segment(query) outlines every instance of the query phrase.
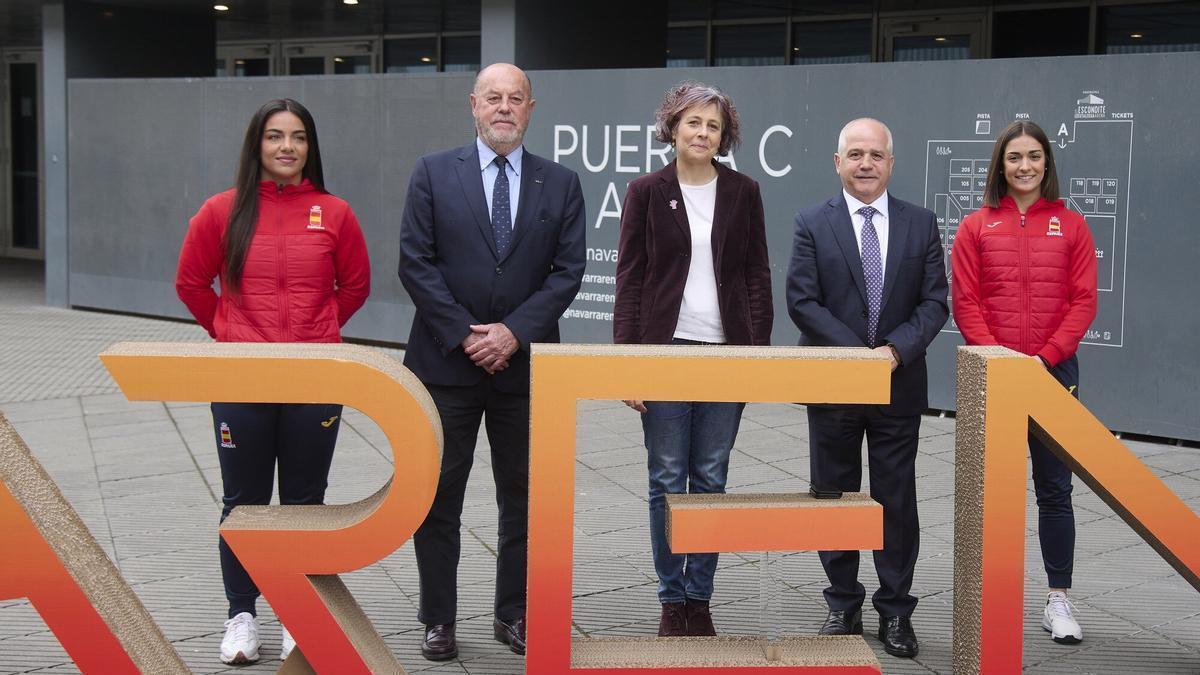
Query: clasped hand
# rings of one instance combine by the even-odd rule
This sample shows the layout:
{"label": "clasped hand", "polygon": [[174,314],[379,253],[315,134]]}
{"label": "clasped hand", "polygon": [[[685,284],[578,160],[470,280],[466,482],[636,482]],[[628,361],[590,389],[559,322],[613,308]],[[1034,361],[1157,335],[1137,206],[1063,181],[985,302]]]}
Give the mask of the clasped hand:
{"label": "clasped hand", "polygon": [[519,343],[511,331],[502,322],[482,325],[469,325],[471,332],[462,342],[463,349],[474,364],[482,368],[489,374],[494,374],[508,368],[508,358],[518,350]]}

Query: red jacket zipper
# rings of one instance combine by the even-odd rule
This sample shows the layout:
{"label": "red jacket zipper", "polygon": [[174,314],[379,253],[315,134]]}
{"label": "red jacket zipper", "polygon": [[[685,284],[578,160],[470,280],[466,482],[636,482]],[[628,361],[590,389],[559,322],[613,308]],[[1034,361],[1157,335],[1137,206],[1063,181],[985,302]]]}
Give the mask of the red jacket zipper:
{"label": "red jacket zipper", "polygon": [[[1026,234],[1026,215],[1021,213],[1020,218],[1019,245],[1019,260],[1021,300],[1022,306],[1028,308],[1031,302],[1028,284],[1028,242]],[[1020,350],[1023,354],[1028,352],[1028,334],[1029,312],[1023,310],[1020,314],[1021,318],[1020,327]]]}
{"label": "red jacket zipper", "polygon": [[277,251],[278,261],[276,266],[280,308],[280,333],[286,342],[294,341],[289,321],[288,307],[289,307],[286,271],[287,267],[286,236],[284,229],[284,214],[287,199],[284,186],[280,183],[277,190],[277,196],[280,201],[280,208],[276,210],[275,234],[277,239]]}

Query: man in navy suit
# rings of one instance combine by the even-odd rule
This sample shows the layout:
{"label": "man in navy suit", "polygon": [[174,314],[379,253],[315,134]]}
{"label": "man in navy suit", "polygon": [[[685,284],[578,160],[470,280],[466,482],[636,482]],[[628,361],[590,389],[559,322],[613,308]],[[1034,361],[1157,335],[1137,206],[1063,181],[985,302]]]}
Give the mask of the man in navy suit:
{"label": "man in navy suit", "polygon": [[485,418],[499,515],[494,621],[494,636],[519,655],[525,652],[529,415],[529,350],[531,343],[559,341],[558,321],[580,288],[585,265],[584,200],[576,173],[522,149],[523,137],[535,104],[529,79],[520,69],[508,64],[494,64],[480,71],[469,99],[478,137],[466,146],[421,157],[412,173],[401,225],[399,275],[416,309],[404,361],[429,390],[441,418],[444,440],[440,479],[433,506],[413,538],[420,576],[419,619],[426,627],[421,653],[431,661],[457,657],[455,631],[461,511],[481,419]]}
{"label": "man in navy suit", "polygon": [[[884,549],[873,554],[880,585],[872,599],[879,618],[879,637],[889,655],[914,657],[919,649],[910,618],[917,601],[909,592],[918,551],[919,530],[915,484],[915,464],[921,413],[927,408],[926,350],[948,318],[947,286],[942,245],[933,212],[890,196],[886,190],[894,163],[891,131],[876,119],[851,120],[840,133],[834,163],[844,188],[840,195],[797,213],[787,288],[788,312],[802,333],[801,345],[869,347],[891,359],[891,402],[886,405],[809,405],[811,481],[817,489],[849,491],[861,490],[861,445],[866,434],[871,496],[884,507]],[[824,592],[830,612],[820,634],[861,634],[864,588],[858,581],[859,551],[824,551],[819,554],[831,585]]]}

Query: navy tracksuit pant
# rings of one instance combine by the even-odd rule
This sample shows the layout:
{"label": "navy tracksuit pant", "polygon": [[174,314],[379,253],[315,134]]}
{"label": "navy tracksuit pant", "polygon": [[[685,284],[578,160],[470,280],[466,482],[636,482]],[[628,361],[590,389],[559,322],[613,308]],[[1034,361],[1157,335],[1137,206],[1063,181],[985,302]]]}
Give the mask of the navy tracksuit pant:
{"label": "navy tracksuit pant", "polygon": [[[343,406],[328,404],[213,403],[211,407],[223,485],[222,523],[237,505],[269,505],[272,495],[278,464],[280,504],[323,504]],[[221,538],[219,545],[223,581],[229,604],[229,618],[244,611],[256,616],[256,601],[261,593],[225,541]]]}
{"label": "navy tracksuit pant", "polygon": [[[1071,470],[1030,432],[1029,442],[1036,501],[1038,508],[1038,530],[1040,546],[1050,588],[1071,588],[1072,578],[1075,537],[1075,523],[1071,498],[1073,488]],[[1077,357],[1073,356],[1049,370],[1050,374],[1078,399],[1079,368]]]}

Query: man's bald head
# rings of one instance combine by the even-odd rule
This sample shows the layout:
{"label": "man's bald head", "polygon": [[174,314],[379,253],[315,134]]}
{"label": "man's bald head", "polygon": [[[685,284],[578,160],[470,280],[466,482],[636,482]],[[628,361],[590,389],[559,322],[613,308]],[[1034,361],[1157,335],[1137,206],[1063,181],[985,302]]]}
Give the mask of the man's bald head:
{"label": "man's bald head", "polygon": [[893,141],[890,129],[882,121],[869,117],[865,117],[852,120],[845,125],[839,133],[837,151],[840,155],[846,151],[846,141],[848,134],[855,130],[862,129],[870,132],[874,131],[883,133],[887,140],[887,150],[890,155],[893,151]]}
{"label": "man's bald head", "polygon": [[859,118],[846,124],[838,137],[838,152],[834,155],[835,169],[841,178],[843,186],[848,193],[866,204],[871,204],[885,192],[894,166],[893,143],[891,132],[884,123],[872,118]]}
{"label": "man's bald head", "polygon": [[522,70],[511,64],[497,63],[488,66],[480,71],[476,79],[474,89],[469,98],[477,132],[482,140],[498,154],[506,155],[521,145],[535,104],[532,97],[530,80]]}
{"label": "man's bald head", "polygon": [[532,88],[531,81],[525,72],[514,65],[506,63],[495,63],[482,68],[478,73],[474,84],[473,93],[478,94],[481,90],[481,86],[486,87],[491,78],[499,76],[511,76],[515,75],[524,80],[525,92],[527,97],[532,97]]}

